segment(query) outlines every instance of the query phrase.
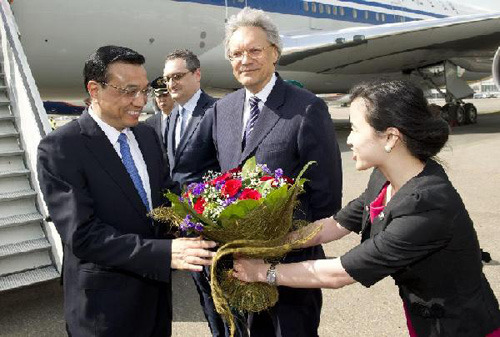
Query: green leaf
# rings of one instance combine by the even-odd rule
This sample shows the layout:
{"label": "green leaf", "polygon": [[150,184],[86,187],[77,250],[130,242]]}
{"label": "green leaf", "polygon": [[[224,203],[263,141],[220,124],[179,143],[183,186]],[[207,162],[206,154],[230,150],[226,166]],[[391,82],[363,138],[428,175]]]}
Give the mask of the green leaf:
{"label": "green leaf", "polygon": [[270,207],[274,207],[278,202],[283,200],[283,199],[287,198],[288,186],[284,185],[279,188],[269,193],[263,201],[266,206]]}
{"label": "green leaf", "polygon": [[242,168],[242,177],[244,178],[248,177],[249,173],[255,171],[257,165],[255,156],[250,158],[245,162],[245,163]]}
{"label": "green leaf", "polygon": [[309,161],[302,169],[296,178],[296,180],[297,180],[301,179],[303,175],[310,166],[314,164],[318,164],[317,163],[316,161]]}
{"label": "green leaf", "polygon": [[210,219],[196,212],[193,207],[189,206],[188,202],[183,202],[179,200],[179,196],[175,194],[171,193],[167,193],[166,196],[172,203],[171,208],[177,215],[184,218],[188,214],[198,221],[203,223],[204,225],[208,225],[213,227],[217,227],[218,225]]}
{"label": "green leaf", "polygon": [[260,205],[259,201],[251,199],[245,200],[240,200],[230,205],[220,213],[219,218],[219,222],[225,227],[230,224],[234,222],[234,220],[239,219],[245,218],[251,211]]}

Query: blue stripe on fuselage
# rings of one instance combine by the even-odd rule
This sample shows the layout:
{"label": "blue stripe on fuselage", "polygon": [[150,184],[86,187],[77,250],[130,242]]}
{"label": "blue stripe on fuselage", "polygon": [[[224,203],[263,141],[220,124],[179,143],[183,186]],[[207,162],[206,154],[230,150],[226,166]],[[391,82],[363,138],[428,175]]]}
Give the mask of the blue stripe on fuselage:
{"label": "blue stripe on fuselage", "polygon": [[[248,6],[254,8],[258,8],[268,12],[284,14],[299,15],[309,17],[338,20],[376,25],[388,23],[414,21],[419,19],[405,16],[390,14],[382,10],[378,11],[359,9],[355,7],[356,4],[369,6],[409,13],[423,15],[436,18],[443,18],[448,16],[444,15],[428,12],[369,1],[363,0],[338,0],[345,3],[345,6],[335,6],[312,1],[294,0],[246,0]],[[190,2],[224,7],[226,4],[226,0],[174,0],[178,2]],[[243,8],[245,5],[245,0],[231,0],[227,0],[227,7]],[[328,14],[327,7],[331,8]],[[386,17],[382,21],[382,15]],[[368,17],[365,16],[367,11]],[[343,10],[343,15],[340,14]]]}

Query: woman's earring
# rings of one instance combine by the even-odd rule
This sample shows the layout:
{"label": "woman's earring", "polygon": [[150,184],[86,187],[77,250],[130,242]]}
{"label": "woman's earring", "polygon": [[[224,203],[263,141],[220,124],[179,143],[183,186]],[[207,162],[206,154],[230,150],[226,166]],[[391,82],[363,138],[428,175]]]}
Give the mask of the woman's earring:
{"label": "woman's earring", "polygon": [[384,148],[385,152],[390,153],[392,149],[393,148],[389,145],[386,145]]}

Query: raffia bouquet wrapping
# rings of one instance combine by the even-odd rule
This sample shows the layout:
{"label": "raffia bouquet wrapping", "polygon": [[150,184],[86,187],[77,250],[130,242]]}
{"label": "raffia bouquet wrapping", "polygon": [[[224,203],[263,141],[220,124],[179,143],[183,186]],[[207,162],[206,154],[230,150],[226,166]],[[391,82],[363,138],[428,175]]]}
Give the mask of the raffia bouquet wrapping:
{"label": "raffia bouquet wrapping", "polygon": [[[319,229],[309,230],[304,226],[308,223],[293,220],[293,212],[298,203],[297,196],[304,191],[305,180],[302,175],[313,162],[307,164],[295,180],[285,177],[281,168],[272,172],[264,165],[256,164],[255,158],[251,158],[241,167],[222,174],[209,173],[201,183],[189,185],[180,197],[171,193],[166,194],[172,205],[168,207],[160,207],[152,210],[153,219],[171,224],[181,232],[194,233],[199,234],[208,239],[218,242],[220,247],[217,252],[211,267],[211,289],[216,310],[229,323],[232,336],[235,330],[234,311],[243,312],[258,312],[273,306],[278,301],[278,292],[276,287],[263,283],[245,283],[231,277],[232,269],[226,262],[235,254],[269,260],[277,260],[293,249],[298,248],[316,234]],[[292,231],[297,231],[292,240],[288,234]]]}

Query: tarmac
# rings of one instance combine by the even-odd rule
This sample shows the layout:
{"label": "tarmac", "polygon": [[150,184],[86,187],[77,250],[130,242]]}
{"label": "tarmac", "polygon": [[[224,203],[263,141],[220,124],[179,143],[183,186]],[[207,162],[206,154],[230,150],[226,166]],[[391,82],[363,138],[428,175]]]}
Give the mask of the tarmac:
{"label": "tarmac", "polygon": [[[497,297],[500,298],[500,198],[497,197],[500,186],[500,157],[500,99],[472,100],[479,110],[478,124],[453,128],[449,143],[438,156],[444,164],[452,182],[462,197],[476,228],[481,247],[490,254],[493,259],[490,263],[484,264],[484,271]],[[323,307],[319,335],[323,337],[386,336],[395,337],[408,335],[401,301],[396,287],[391,278],[387,278],[368,289],[356,284],[335,290],[323,290]],[[10,337],[43,336],[52,337],[65,336],[62,302],[62,289],[57,280],[23,289],[0,293],[0,336]],[[191,337],[210,336],[210,332],[203,316],[198,300],[198,295],[188,273],[176,271],[173,278],[174,310],[173,337]],[[359,172],[355,170],[350,152],[345,143],[349,131],[348,116],[348,108],[338,108],[331,106],[330,111],[336,125],[338,141],[342,152],[344,187],[343,203],[345,204],[359,195],[366,186],[370,172]],[[328,257],[339,256],[359,243],[359,237],[355,234],[351,234],[340,241],[324,245]]]}

